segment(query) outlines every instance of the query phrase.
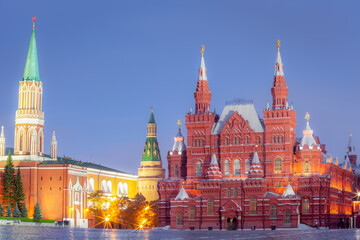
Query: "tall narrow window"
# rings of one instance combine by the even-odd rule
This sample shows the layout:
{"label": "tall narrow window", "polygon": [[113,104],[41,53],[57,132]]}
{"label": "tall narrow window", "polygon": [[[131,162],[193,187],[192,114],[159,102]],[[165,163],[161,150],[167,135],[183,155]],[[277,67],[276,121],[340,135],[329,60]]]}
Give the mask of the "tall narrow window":
{"label": "tall narrow window", "polygon": [[270,210],[270,218],[277,218],[277,209],[276,205],[271,205]]}
{"label": "tall narrow window", "polygon": [[273,139],[273,143],[276,143],[276,136],[274,136]]}
{"label": "tall narrow window", "polygon": [[104,178],[101,183],[101,190],[104,194],[105,193],[107,189],[106,181]]}
{"label": "tall narrow window", "polygon": [[231,188],[228,188],[227,191],[227,197],[230,198],[231,198]]}
{"label": "tall narrow window", "polygon": [[304,198],[302,201],[302,213],[305,214],[309,213],[309,200],[308,198]]}
{"label": "tall narrow window", "polygon": [[94,179],[91,177],[89,180],[89,190],[90,192],[94,192]]}
{"label": "tall narrow window", "polygon": [[248,174],[250,169],[250,161],[251,160],[247,159],[245,161],[245,174]]}
{"label": "tall narrow window", "polygon": [[194,140],[194,147],[197,147],[197,140]]}
{"label": "tall narrow window", "polygon": [[229,175],[229,161],[227,160],[225,160],[225,164],[224,169],[225,175]]}
{"label": "tall narrow window", "polygon": [[309,171],[309,164],[307,159],[305,162],[305,173],[308,173]]}
{"label": "tall narrow window", "polygon": [[23,145],[24,147],[23,142],[23,136],[21,133],[20,138],[20,151],[23,151]]}
{"label": "tall narrow window", "polygon": [[236,188],[234,188],[234,198],[237,198],[238,196],[238,189]]}
{"label": "tall narrow window", "polygon": [[281,136],[281,143],[283,143],[283,136]]}
{"label": "tall narrow window", "polygon": [[284,213],[284,223],[286,224],[290,224],[291,222],[291,214],[290,210],[286,210]]}
{"label": "tall narrow window", "polygon": [[257,144],[259,145],[261,141],[261,139],[259,135],[257,139]]}
{"label": "tall narrow window", "polygon": [[227,138],[225,138],[225,145],[228,145],[229,139]]}
{"label": "tall narrow window", "polygon": [[183,225],[183,214],[184,213],[181,212],[177,213],[176,218],[176,225],[179,226]]}
{"label": "tall narrow window", "polygon": [[196,207],[190,207],[189,212],[189,219],[194,220],[196,215],[195,208]]}
{"label": "tall narrow window", "polygon": [[234,145],[238,144],[237,143],[237,138],[235,136],[234,141]]}
{"label": "tall narrow window", "polygon": [[280,158],[276,158],[275,161],[275,165],[274,163],[275,167],[274,166],[275,170],[274,168],[275,172],[276,173],[281,173],[282,169],[282,163]]}
{"label": "tall narrow window", "polygon": [[202,165],[201,161],[197,161],[196,164],[196,176],[202,176]]}
{"label": "tall narrow window", "polygon": [[236,159],[234,162],[234,175],[240,175],[240,160]]}
{"label": "tall narrow window", "polygon": [[210,198],[209,200],[208,198],[208,202],[207,209],[208,215],[214,215],[215,211],[214,213],[214,200]]}
{"label": "tall narrow window", "polygon": [[174,176],[177,177],[178,177],[178,167],[179,166],[175,165],[174,172]]}
{"label": "tall narrow window", "polygon": [[247,135],[246,140],[246,144],[249,144],[249,137]]}
{"label": "tall narrow window", "polygon": [[251,198],[250,203],[250,214],[256,214],[257,212],[257,199],[255,198]]}

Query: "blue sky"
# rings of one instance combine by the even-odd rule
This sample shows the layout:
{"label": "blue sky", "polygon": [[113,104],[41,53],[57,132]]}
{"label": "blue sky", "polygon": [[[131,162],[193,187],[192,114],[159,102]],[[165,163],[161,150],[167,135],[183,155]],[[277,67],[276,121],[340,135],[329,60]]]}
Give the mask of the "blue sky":
{"label": "blue sky", "polygon": [[7,147],[13,146],[13,140],[19,81],[22,77],[32,28],[32,16],[37,15],[36,31],[40,76],[44,86],[43,107],[45,114],[45,150],[50,153],[51,132],[55,128],[58,141],[58,153],[80,160],[94,162],[132,173],[137,173],[146,136],[146,125],[153,105],[158,129],[158,138],[164,164],[166,166],[166,153],[171,148],[177,129],[177,119],[184,121],[185,112],[194,107],[193,93],[196,86],[201,44],[205,44],[205,58],[210,88],[212,92],[211,108],[221,114],[225,101],[238,97],[253,100],[260,116],[271,96],[270,89],[272,84],[276,50],[276,40],[281,39],[281,51],[286,81],[289,88],[289,102],[294,104],[298,122],[296,132],[299,137],[305,125],[304,113],[310,112],[310,125],[330,152],[343,160],[351,126],[354,142],[360,151],[359,97],[360,79],[360,18],[358,1],[163,1],[0,1],[0,24],[2,35],[0,42],[1,89],[0,94],[0,124],[5,126]]}

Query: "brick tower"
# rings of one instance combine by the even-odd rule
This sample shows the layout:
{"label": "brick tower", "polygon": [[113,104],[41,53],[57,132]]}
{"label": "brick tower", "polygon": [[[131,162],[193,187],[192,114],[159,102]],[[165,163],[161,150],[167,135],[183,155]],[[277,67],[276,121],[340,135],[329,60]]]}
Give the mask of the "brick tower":
{"label": "brick tower", "polygon": [[147,201],[151,201],[158,200],[159,196],[157,190],[157,186],[158,180],[165,178],[165,169],[162,168],[162,163],[157,138],[157,127],[155,121],[153,110],[151,112],[150,119],[147,126],[147,136],[145,144],[141,162],[141,166],[138,170],[138,191],[143,194]]}
{"label": "brick tower", "polygon": [[42,82],[40,81],[37,55],[37,51],[35,33],[35,15],[33,21],[33,28],[23,77],[22,81],[20,81],[18,104],[18,110],[16,111],[15,128],[15,136],[14,140],[15,142],[14,146],[16,155],[33,155],[44,156],[44,112],[42,112],[42,95],[43,91],[42,86]]}
{"label": "brick tower", "polygon": [[280,42],[278,39],[277,46],[277,54],[273,84],[271,89],[272,99],[272,108],[268,107],[264,110],[263,115],[265,130],[265,150],[266,154],[265,159],[265,175],[269,176],[284,175],[290,175],[292,170],[292,162],[295,142],[296,142],[295,132],[296,122],[296,112],[288,104],[287,95],[288,97],[288,88],[286,85],[284,74],[283,65],[280,53]]}

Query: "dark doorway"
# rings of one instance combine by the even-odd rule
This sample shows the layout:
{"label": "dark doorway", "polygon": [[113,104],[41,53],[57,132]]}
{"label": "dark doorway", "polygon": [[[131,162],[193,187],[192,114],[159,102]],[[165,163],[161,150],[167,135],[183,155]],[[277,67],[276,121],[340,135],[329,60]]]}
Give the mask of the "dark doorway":
{"label": "dark doorway", "polygon": [[226,221],[226,229],[229,230],[236,230],[237,228],[237,220],[236,218],[232,218],[231,220],[231,218],[227,218]]}

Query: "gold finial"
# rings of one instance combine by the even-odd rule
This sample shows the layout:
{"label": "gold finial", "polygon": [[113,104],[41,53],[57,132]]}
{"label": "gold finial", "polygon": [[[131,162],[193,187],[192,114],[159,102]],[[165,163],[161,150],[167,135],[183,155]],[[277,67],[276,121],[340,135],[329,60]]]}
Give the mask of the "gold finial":
{"label": "gold finial", "polygon": [[181,125],[181,120],[177,120],[179,121],[177,123],[180,128]]}
{"label": "gold finial", "polygon": [[201,52],[203,58],[204,49],[204,45],[202,45]]}
{"label": "gold finial", "polygon": [[309,122],[310,114],[307,112],[305,115],[305,119],[307,120],[307,124]]}
{"label": "gold finial", "polygon": [[280,44],[280,40],[277,40],[277,47],[279,50]]}

